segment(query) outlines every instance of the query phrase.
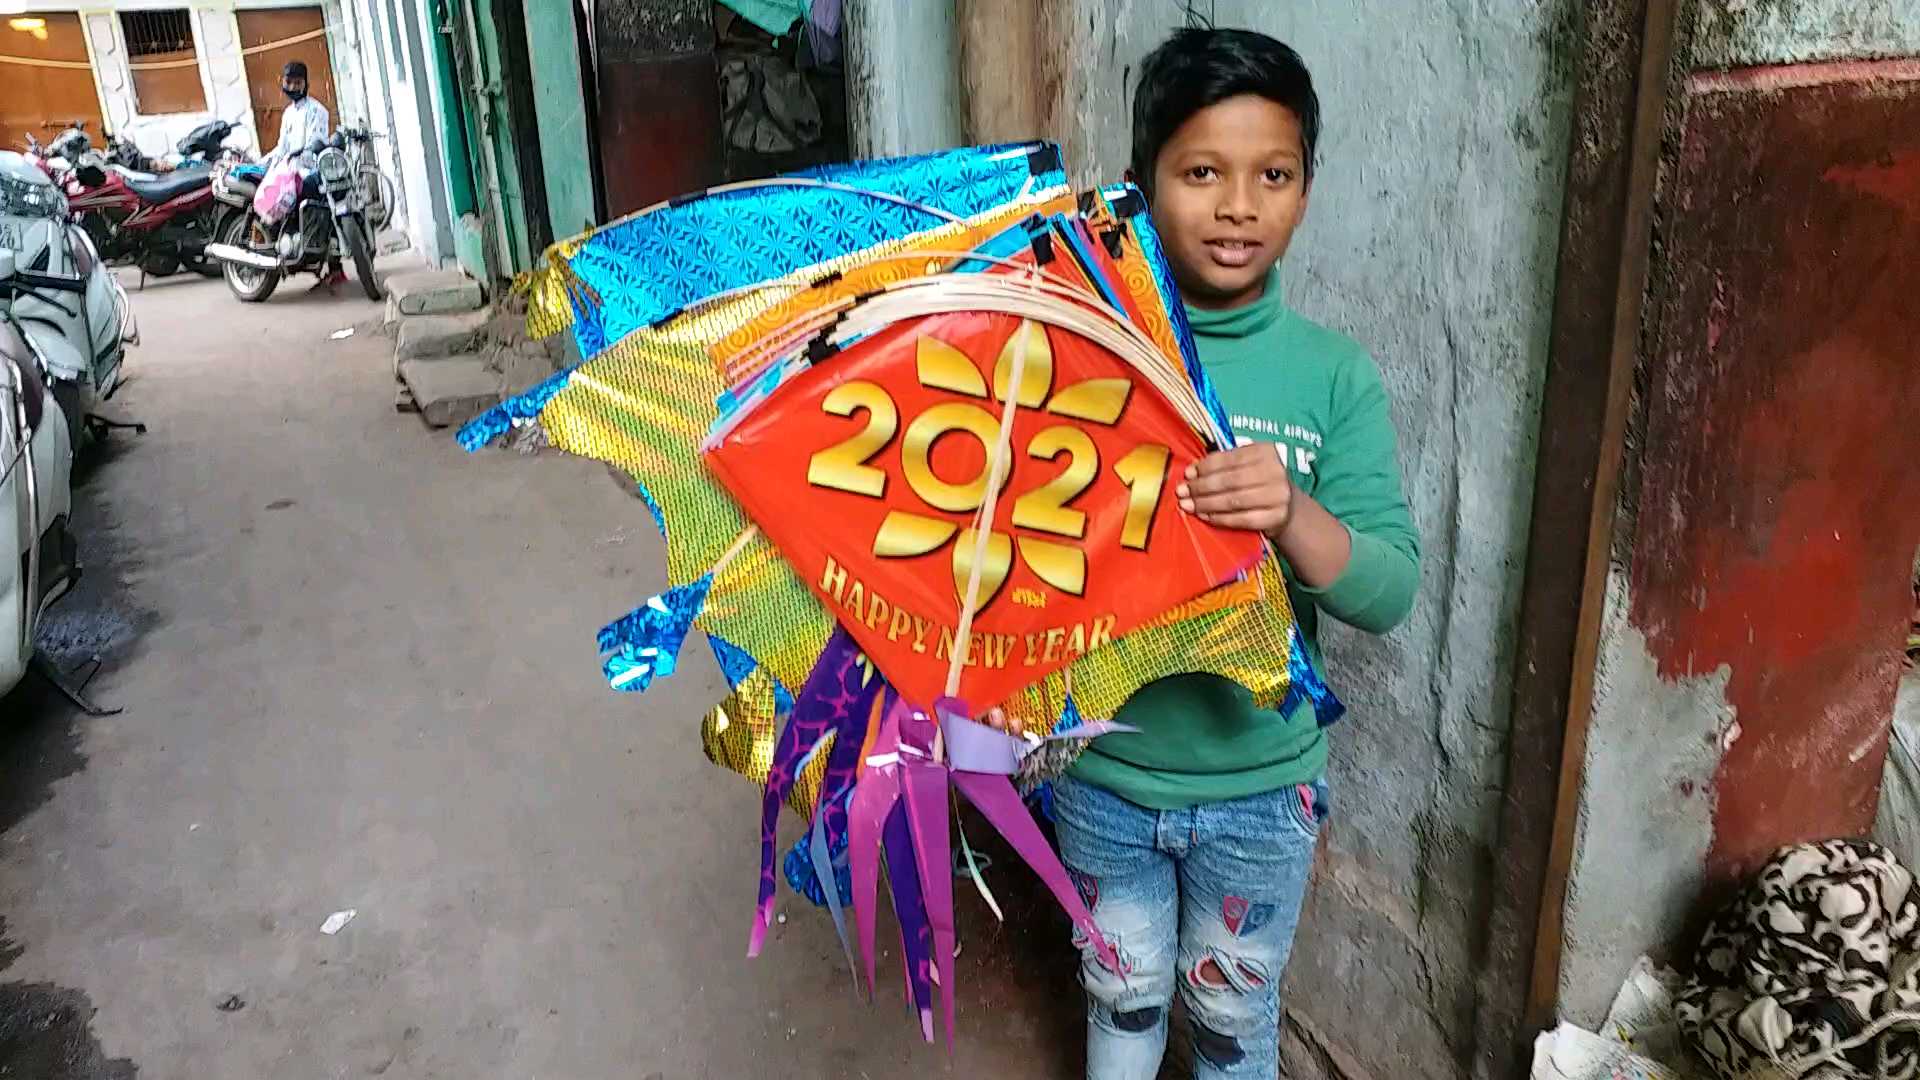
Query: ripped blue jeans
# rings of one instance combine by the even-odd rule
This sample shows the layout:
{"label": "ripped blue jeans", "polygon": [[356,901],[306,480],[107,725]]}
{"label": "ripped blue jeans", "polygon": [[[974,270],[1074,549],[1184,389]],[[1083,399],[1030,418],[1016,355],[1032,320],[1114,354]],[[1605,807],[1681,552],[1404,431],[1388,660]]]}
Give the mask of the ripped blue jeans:
{"label": "ripped blue jeans", "polygon": [[1088,1080],[1154,1080],[1167,1044],[1169,1007],[1177,990],[1188,1009],[1196,1080],[1272,1079],[1278,1072],[1280,1002],[1277,987],[1289,956],[1329,796],[1324,782],[1292,786],[1263,794],[1172,811],[1149,810],[1096,786],[1064,777],[1055,783],[1055,812],[1061,857],[1103,933],[1116,947],[1122,970],[1110,971],[1087,941],[1075,940],[1082,953],[1081,981],[1088,998]]}

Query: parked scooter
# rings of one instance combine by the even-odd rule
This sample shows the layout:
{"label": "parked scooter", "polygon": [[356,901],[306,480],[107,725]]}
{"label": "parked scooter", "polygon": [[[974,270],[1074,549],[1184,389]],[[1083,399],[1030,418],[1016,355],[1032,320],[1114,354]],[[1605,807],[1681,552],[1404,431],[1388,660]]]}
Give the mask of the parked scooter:
{"label": "parked scooter", "polygon": [[234,162],[247,160],[247,156],[242,150],[225,145],[234,128],[232,123],[222,120],[213,120],[199,126],[180,139],[176,145],[176,153],[170,156],[168,163],[174,170],[197,166],[205,166],[210,170],[214,164],[223,161]]}
{"label": "parked scooter", "polygon": [[76,443],[80,442],[85,419],[92,417],[95,429],[119,426],[93,416],[117,388],[127,345],[137,343],[137,332],[125,293],[82,228],[68,220],[66,201],[45,174],[16,152],[0,151],[0,250],[10,255],[20,279],[0,293],[0,302],[31,341],[42,360],[52,394]]}
{"label": "parked scooter", "polygon": [[[14,320],[0,313],[0,695],[20,683],[35,658],[35,637],[44,612],[71,589],[79,575],[76,544],[70,530],[72,437],[60,410],[54,407],[41,375],[39,357]],[[50,285],[31,273],[18,272],[13,251],[0,248],[0,292]]]}
{"label": "parked scooter", "polygon": [[276,221],[263,218],[255,206],[255,197],[267,173],[258,165],[216,166],[213,184],[214,197],[226,207],[217,229],[218,241],[205,248],[208,257],[221,261],[230,290],[244,302],[263,302],[269,298],[285,275],[306,271],[326,274],[329,264],[350,257],[366,297],[380,301],[385,293],[374,273],[372,243],[360,188],[340,134],[329,140],[315,140],[307,150],[314,155],[321,197],[300,199],[286,216]]}

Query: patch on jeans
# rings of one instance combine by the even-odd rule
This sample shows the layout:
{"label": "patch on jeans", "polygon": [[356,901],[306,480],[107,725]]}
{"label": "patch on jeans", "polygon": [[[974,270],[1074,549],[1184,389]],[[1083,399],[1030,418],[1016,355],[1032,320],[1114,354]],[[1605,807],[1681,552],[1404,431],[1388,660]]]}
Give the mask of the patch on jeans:
{"label": "patch on jeans", "polygon": [[1268,903],[1255,903],[1241,897],[1228,895],[1224,900],[1222,910],[1223,920],[1230,934],[1239,937],[1253,934],[1271,922],[1275,913],[1275,905]]}
{"label": "patch on jeans", "polygon": [[1137,1033],[1149,1031],[1157,1027],[1161,1021],[1164,1010],[1159,1006],[1148,1006],[1138,1009],[1112,1013],[1112,1024],[1117,1030],[1128,1033]]}
{"label": "patch on jeans", "polygon": [[1067,870],[1080,898],[1091,913],[1097,906],[1099,898],[1098,880],[1091,875],[1068,866]]}
{"label": "patch on jeans", "polygon": [[1194,1053],[1218,1069],[1231,1068],[1245,1060],[1246,1054],[1239,1040],[1232,1036],[1215,1031],[1200,1024],[1196,1024],[1193,1033]]}

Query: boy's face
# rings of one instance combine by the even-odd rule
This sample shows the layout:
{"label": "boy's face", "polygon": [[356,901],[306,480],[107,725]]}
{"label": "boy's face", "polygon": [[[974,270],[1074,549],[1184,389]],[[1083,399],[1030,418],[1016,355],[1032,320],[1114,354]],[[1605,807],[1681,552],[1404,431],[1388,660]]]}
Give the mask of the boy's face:
{"label": "boy's face", "polygon": [[1304,142],[1297,116],[1284,106],[1258,95],[1241,95],[1194,113],[1163,146],[1154,164],[1152,216],[1164,240],[1175,278],[1186,301],[1195,307],[1222,309],[1244,305],[1260,298],[1269,271],[1283,255],[1308,205]]}

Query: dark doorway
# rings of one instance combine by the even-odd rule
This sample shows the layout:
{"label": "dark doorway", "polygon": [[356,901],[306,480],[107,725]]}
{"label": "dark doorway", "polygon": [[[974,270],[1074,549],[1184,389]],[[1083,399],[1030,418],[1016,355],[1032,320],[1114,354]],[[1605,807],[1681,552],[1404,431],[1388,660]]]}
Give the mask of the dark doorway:
{"label": "dark doorway", "polygon": [[680,195],[729,181],[751,179],[848,157],[846,92],[836,32],[819,32],[803,19],[777,34],[750,21],[716,0],[602,0],[594,5],[595,135],[607,220]]}

